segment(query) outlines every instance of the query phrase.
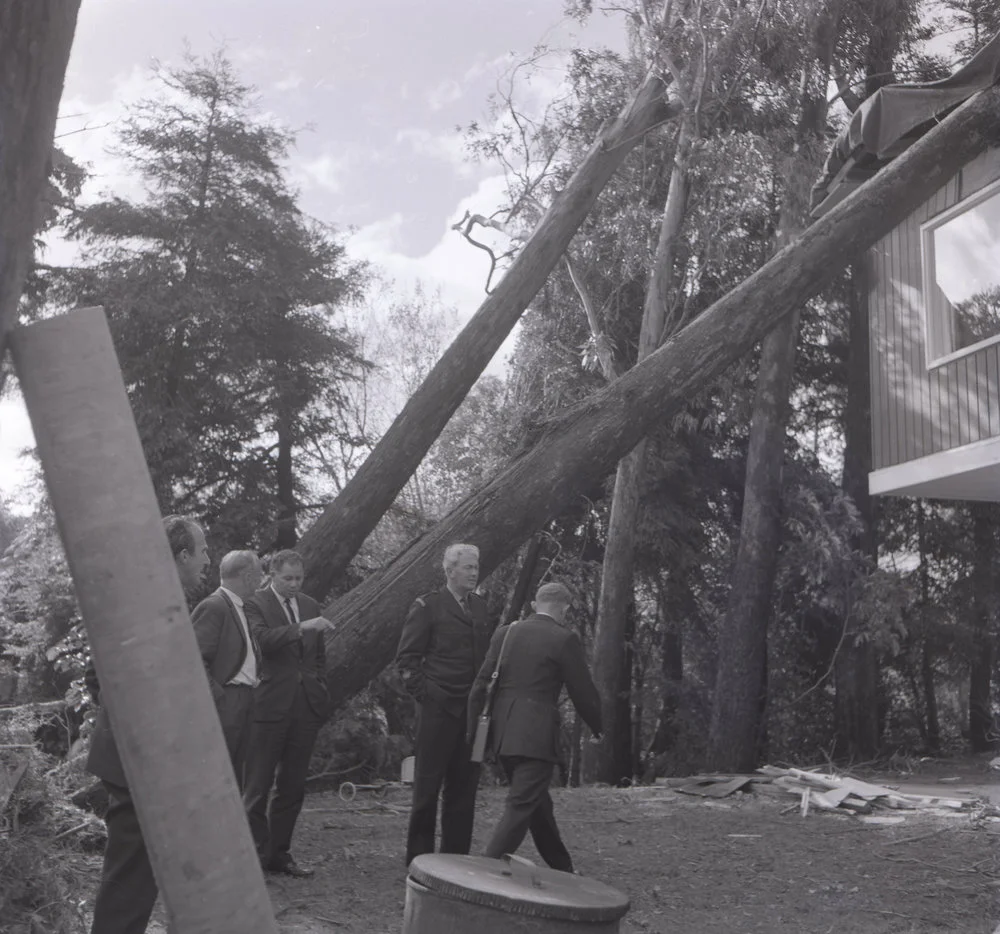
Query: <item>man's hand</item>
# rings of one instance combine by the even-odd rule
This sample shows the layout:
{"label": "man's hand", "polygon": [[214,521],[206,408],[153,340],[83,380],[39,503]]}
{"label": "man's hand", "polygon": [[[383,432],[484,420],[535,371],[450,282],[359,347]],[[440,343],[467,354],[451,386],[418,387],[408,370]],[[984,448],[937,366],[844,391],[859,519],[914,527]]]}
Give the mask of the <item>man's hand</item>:
{"label": "man's hand", "polygon": [[600,743],[603,739],[603,734],[594,734],[589,738],[588,742],[595,745]]}
{"label": "man's hand", "polygon": [[311,619],[305,620],[300,623],[300,629],[305,632],[318,631],[333,631],[335,627],[331,622],[324,617],[320,616]]}

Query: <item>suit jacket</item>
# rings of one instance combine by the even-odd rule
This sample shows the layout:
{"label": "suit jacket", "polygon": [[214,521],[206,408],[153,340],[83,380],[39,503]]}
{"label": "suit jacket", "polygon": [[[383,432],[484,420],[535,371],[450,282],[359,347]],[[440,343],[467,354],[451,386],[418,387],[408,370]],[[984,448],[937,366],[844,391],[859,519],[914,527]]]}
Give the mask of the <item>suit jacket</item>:
{"label": "suit jacket", "polygon": [[504,637],[510,629],[493,700],[489,748],[496,755],[521,756],[553,762],[559,762],[560,719],[558,709],[559,696],[564,685],[578,712],[594,733],[602,732],[600,698],[587,665],[583,647],[577,635],[546,615],[535,614],[510,626],[501,627],[494,635],[485,661],[478,674],[470,696],[468,710],[468,732],[472,735],[484,704],[487,685],[494,671]]}
{"label": "suit jacket", "polygon": [[[277,721],[285,718],[291,712],[299,684],[303,686],[309,706],[317,718],[324,719],[330,714],[330,699],[325,683],[326,668],[324,632],[302,631],[299,625],[291,624],[281,602],[269,585],[245,603],[245,611],[262,656],[260,683],[255,695],[255,719],[263,721]],[[300,622],[320,615],[319,605],[310,597],[301,593],[296,596]]]}
{"label": "suit jacket", "polygon": [[465,716],[469,693],[477,672],[485,657],[493,627],[485,600],[477,594],[469,594],[469,610],[467,614],[446,586],[415,599],[407,615],[397,652],[396,662],[407,691],[419,702],[432,702],[460,718]]}
{"label": "suit jacket", "polygon": [[[258,665],[258,678],[260,671],[260,653],[255,641],[248,645],[243,626],[237,614],[235,606],[220,588],[202,600],[193,611],[191,617],[198,645],[207,673],[212,694],[218,704],[224,694],[223,688],[240,670],[249,651],[254,651]],[[246,605],[250,601],[244,601],[244,611],[246,615]]]}

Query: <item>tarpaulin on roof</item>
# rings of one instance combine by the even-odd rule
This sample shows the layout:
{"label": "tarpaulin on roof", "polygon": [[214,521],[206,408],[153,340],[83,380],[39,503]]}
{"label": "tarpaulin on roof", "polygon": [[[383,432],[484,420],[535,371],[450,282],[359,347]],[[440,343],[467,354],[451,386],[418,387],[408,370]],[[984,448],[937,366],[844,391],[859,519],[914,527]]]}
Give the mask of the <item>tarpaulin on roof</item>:
{"label": "tarpaulin on roof", "polygon": [[811,205],[814,217],[823,214],[924,134],[949,111],[976,93],[1000,81],[1000,32],[969,61],[948,78],[929,83],[887,85],[863,102],[833,145],[822,174],[812,190]]}

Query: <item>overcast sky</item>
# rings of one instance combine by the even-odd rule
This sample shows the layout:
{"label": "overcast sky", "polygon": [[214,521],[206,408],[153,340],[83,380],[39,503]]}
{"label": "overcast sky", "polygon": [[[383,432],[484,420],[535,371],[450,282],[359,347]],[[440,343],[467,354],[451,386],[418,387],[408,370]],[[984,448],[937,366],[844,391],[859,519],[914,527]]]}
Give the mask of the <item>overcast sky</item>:
{"label": "overcast sky", "polygon": [[[106,152],[124,105],[148,93],[150,62],[178,62],[187,43],[195,54],[206,55],[223,45],[243,78],[259,89],[262,112],[300,132],[290,168],[301,191],[304,211],[351,233],[350,250],[382,267],[405,291],[417,279],[458,307],[460,321],[469,317],[480,304],[488,258],[448,229],[468,209],[487,214],[498,206],[503,190],[495,168],[468,163],[457,127],[487,120],[488,96],[513,63],[527,57],[540,42],[558,50],[578,45],[622,45],[622,21],[598,15],[583,29],[563,15],[563,0],[347,0],[173,0],[83,0],[57,126],[58,143],[96,174],[84,197],[108,191],[126,195],[137,190]],[[0,495],[12,495],[25,477],[15,452],[33,443],[27,419],[18,400],[0,402]],[[521,92],[530,107],[554,91],[561,77],[559,56]],[[45,259],[64,263],[73,253],[53,242]]]}

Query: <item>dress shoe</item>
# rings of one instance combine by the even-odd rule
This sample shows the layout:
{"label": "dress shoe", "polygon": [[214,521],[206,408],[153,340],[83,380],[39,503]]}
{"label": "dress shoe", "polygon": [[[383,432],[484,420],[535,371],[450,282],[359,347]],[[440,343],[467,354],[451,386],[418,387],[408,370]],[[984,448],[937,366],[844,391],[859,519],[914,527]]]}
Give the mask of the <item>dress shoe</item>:
{"label": "dress shoe", "polygon": [[284,874],[298,878],[304,878],[312,876],[316,870],[299,866],[291,857],[278,861],[273,861],[265,868],[268,872]]}

